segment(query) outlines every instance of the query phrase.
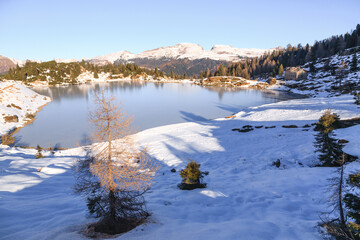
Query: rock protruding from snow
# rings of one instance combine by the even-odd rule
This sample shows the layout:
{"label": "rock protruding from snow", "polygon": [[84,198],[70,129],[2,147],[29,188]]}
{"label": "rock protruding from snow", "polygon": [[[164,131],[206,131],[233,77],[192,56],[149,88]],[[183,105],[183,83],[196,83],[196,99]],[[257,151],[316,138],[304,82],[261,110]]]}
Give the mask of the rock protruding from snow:
{"label": "rock protruding from snow", "polygon": [[0,55],[0,74],[6,73],[9,69],[14,67],[16,66],[11,59],[8,58]]}

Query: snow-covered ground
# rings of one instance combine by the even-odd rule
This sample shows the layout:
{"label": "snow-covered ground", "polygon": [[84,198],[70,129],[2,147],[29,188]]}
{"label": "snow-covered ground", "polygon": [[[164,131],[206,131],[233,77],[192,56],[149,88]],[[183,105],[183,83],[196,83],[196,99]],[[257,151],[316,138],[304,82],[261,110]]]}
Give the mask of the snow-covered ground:
{"label": "snow-covered ground", "polygon": [[[4,82],[0,82],[0,135],[4,134],[10,130],[24,125],[28,121],[27,114],[31,114],[34,115],[40,108],[52,100],[48,97],[40,95],[26,87],[21,83],[13,81],[6,81]],[[17,116],[17,122],[6,122],[5,118],[9,116]]]}
{"label": "snow-covered ground", "polygon": [[[353,55],[347,55],[343,56],[335,55],[327,58],[318,59],[315,65],[316,71],[313,73],[310,72],[309,62],[303,66],[306,71],[308,71],[308,75],[307,79],[303,80],[297,80],[285,81],[285,85],[278,89],[281,90],[289,90],[289,86],[291,91],[295,93],[306,94],[313,97],[329,97],[333,96],[340,95],[343,90],[348,92],[354,90],[354,86],[359,86],[360,82],[360,70],[355,71],[351,71],[350,68]],[[343,74],[342,87],[344,89],[337,89],[339,85],[339,78],[338,73],[333,74],[330,70],[325,69],[327,59],[329,62],[329,66],[338,69],[342,64],[342,62],[346,63]],[[357,59],[360,59],[360,53],[357,53]],[[358,69],[360,69],[360,62],[357,63]]]}
{"label": "snow-covered ground", "polygon": [[[164,126],[143,131],[137,134],[140,144],[147,147],[151,156],[161,164],[152,188],[145,196],[148,202],[148,208],[152,214],[148,222],[125,234],[118,236],[114,239],[284,239],[321,239],[317,226],[322,211],[328,210],[327,199],[327,179],[334,176],[334,168],[311,167],[318,163],[313,144],[315,131],[305,126],[316,122],[325,110],[330,108],[344,118],[359,117],[360,111],[350,95],[336,97],[299,99],[253,107],[238,113],[231,119],[224,118],[202,122],[193,122]],[[84,156],[84,151],[79,148],[60,151],[53,156],[46,151],[44,159],[35,159],[36,150],[15,148],[0,146],[0,229],[0,239],[85,239],[79,231],[86,228],[86,224],[96,220],[87,217],[86,201],[72,193],[74,178],[71,168],[75,160]],[[188,191],[178,190],[177,185],[181,181],[178,171],[184,167],[189,159],[195,160],[201,164],[201,170],[211,172],[204,180],[208,184],[207,188]],[[349,140],[344,150],[360,157],[359,125],[335,131],[339,137]],[[254,131],[246,132],[231,131],[235,128],[242,128],[246,124],[254,127]],[[276,168],[272,163],[278,159],[282,162],[280,168]],[[282,125],[297,125],[299,128],[283,128]],[[353,162],[350,168],[355,169],[359,163]],[[171,172],[172,167],[176,169],[176,173]]]}

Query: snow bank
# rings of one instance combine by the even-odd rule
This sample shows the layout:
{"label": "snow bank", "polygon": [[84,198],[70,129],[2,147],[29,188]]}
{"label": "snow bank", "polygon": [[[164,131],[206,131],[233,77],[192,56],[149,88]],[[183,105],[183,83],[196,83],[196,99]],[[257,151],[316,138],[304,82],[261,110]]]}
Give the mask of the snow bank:
{"label": "snow bank", "polygon": [[[10,130],[14,128],[22,126],[29,120],[26,116],[28,114],[34,114],[43,106],[50,102],[52,100],[48,97],[40,95],[18,82],[12,81],[6,81],[4,82],[0,82],[0,135],[4,134]],[[17,116],[17,122],[9,122],[5,121],[6,116]]]}

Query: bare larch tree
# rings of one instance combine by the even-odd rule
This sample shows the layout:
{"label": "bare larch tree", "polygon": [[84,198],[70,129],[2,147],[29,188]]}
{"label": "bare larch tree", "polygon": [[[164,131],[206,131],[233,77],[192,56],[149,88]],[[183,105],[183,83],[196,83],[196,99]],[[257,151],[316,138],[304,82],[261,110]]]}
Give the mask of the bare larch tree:
{"label": "bare larch tree", "polygon": [[95,231],[113,234],[127,231],[131,229],[148,216],[145,206],[143,195],[150,187],[153,178],[157,169],[155,162],[150,158],[145,149],[140,149],[135,143],[134,135],[130,125],[133,119],[126,115],[115,101],[115,97],[107,97],[103,90],[94,94],[95,109],[89,113],[89,119],[92,129],[91,139],[93,143],[88,151],[87,159],[83,160],[79,160],[77,166],[77,182],[75,186],[75,191],[84,194],[87,198],[87,203],[90,213],[101,218],[99,222],[94,225]]}

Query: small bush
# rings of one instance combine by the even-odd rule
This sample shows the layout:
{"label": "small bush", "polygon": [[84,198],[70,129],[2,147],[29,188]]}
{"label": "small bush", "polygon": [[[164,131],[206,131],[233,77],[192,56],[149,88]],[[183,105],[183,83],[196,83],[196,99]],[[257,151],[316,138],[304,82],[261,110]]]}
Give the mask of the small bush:
{"label": "small bush", "polygon": [[273,85],[277,83],[277,82],[276,78],[270,78],[272,79],[268,79],[267,82],[269,85]]}
{"label": "small bush", "polygon": [[36,148],[38,152],[35,154],[35,157],[36,159],[43,158],[45,157],[42,155],[42,149],[38,144]]}
{"label": "small bush", "polygon": [[355,104],[358,105],[360,105],[360,92],[355,92],[354,95]]}
{"label": "small bush", "polygon": [[206,183],[202,183],[201,179],[205,176],[204,175],[208,175],[208,171],[206,174],[200,171],[200,164],[199,164],[194,161],[192,161],[187,164],[186,168],[180,171],[180,175],[182,179],[182,183],[178,185],[179,188],[183,190],[191,190],[197,188],[204,188],[206,187]]}
{"label": "small bush", "polygon": [[6,123],[16,122],[20,121],[19,120],[17,115],[12,115],[8,116],[5,116],[4,119]]}
{"label": "small bush", "polygon": [[15,140],[15,139],[12,135],[12,134],[7,133],[9,134],[4,134],[1,138],[1,144],[5,145],[9,145],[7,146],[14,144]]}
{"label": "small bush", "polygon": [[25,115],[26,118],[33,119],[35,118],[35,115],[28,113]]}

